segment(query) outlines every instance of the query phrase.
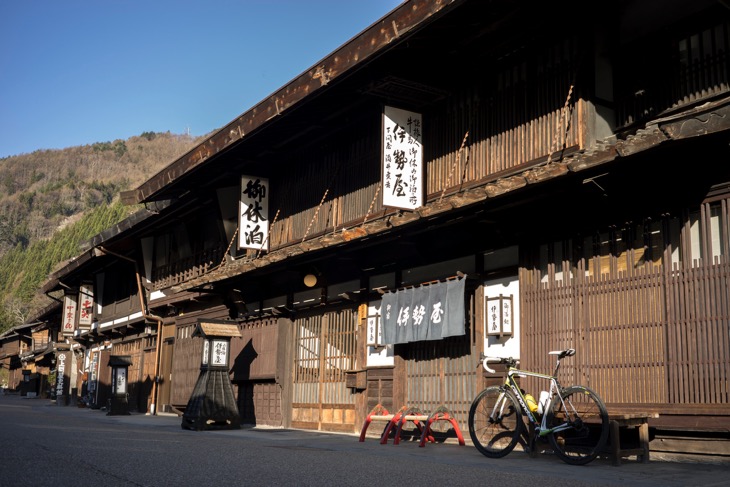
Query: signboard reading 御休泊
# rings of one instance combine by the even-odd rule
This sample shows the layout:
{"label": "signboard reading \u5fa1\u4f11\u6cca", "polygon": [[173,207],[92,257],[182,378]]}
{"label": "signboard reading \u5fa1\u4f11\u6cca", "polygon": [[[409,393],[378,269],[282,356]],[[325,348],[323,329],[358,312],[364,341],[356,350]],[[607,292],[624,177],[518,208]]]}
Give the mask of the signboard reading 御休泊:
{"label": "signboard reading \u5fa1\u4f11\u6cca", "polygon": [[243,248],[268,251],[269,241],[268,243],[269,223],[268,208],[269,188],[268,179],[249,176],[241,176],[241,192],[239,206],[239,223],[238,248]]}

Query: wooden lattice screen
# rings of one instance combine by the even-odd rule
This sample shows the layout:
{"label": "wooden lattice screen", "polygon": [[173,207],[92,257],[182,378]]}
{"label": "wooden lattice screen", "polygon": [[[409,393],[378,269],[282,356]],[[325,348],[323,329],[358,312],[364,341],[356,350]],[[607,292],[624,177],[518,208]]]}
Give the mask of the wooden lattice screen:
{"label": "wooden lattice screen", "polygon": [[[466,430],[470,404],[482,383],[477,384],[479,372],[476,367],[476,361],[471,354],[472,344],[469,334],[463,336],[434,341],[415,342],[408,345],[406,359],[406,406],[416,408],[425,413],[433,413],[438,407],[445,407],[456,419],[462,430]],[[435,426],[449,426],[445,423]]]}
{"label": "wooden lattice screen", "polygon": [[292,425],[296,427],[344,431],[352,431],[354,426],[354,410],[355,396],[350,389],[346,387],[346,371],[356,369],[356,334],[358,319],[357,310],[347,309],[314,316],[298,318],[294,323],[296,354],[294,358]]}
{"label": "wooden lattice screen", "polygon": [[[696,407],[711,404],[723,406],[715,413],[730,414],[730,394],[728,386],[730,363],[729,313],[730,293],[730,261],[724,257],[711,264],[698,263],[696,267],[666,271],[663,266],[648,264],[630,275],[623,271],[613,278],[604,274],[571,279],[550,285],[542,283],[522,287],[524,333],[521,354],[524,368],[548,371],[555,365],[547,355],[548,350],[574,347],[578,353],[574,359],[566,360],[560,376],[565,383],[575,382],[595,388],[608,404],[619,405],[655,404],[678,413],[685,412],[684,406]],[[528,382],[527,388],[539,387]]]}

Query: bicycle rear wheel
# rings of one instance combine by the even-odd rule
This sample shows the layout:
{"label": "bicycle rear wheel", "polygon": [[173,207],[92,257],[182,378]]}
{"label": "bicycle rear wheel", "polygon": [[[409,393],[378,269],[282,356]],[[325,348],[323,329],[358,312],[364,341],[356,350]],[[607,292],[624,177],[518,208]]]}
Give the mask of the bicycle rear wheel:
{"label": "bicycle rear wheel", "polygon": [[602,399],[592,390],[583,386],[571,386],[564,389],[561,393],[561,397],[554,397],[549,407],[547,421],[547,426],[552,429],[567,422],[570,428],[550,434],[550,441],[555,452],[564,462],[574,465],[584,465],[594,460],[604,447],[608,439],[609,425],[608,413]]}
{"label": "bicycle rear wheel", "polygon": [[484,455],[491,458],[499,458],[505,456],[513,450],[518,442],[524,427],[519,404],[511,391],[498,386],[491,386],[480,392],[473,401],[470,408],[468,422],[470,436],[475,447]]}

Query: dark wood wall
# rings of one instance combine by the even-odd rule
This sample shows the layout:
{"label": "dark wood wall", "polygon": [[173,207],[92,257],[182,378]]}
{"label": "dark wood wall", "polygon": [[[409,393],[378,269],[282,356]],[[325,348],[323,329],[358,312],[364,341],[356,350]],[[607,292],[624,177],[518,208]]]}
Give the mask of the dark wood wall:
{"label": "dark wood wall", "polygon": [[[726,200],[715,203],[715,219],[703,218],[695,220],[690,211],[673,220],[668,217],[660,227],[667,232],[651,232],[664,240],[660,247],[664,253],[644,259],[647,247],[608,245],[612,249],[603,255],[600,244],[585,253],[567,253],[564,262],[557,258],[545,269],[525,266],[520,273],[523,321],[528,322],[522,341],[523,367],[548,371],[555,365],[545,352],[552,349],[577,348],[576,356],[566,363],[560,374],[566,382],[581,383],[593,388],[601,395],[611,411],[641,410],[661,413],[657,423],[675,427],[694,426],[698,417],[714,417],[704,424],[718,423],[730,416],[730,393],[727,388],[730,366],[730,332],[728,328],[730,303],[730,259],[728,255],[728,206]],[[715,242],[714,256],[712,248],[693,245],[694,241]],[[709,215],[712,211],[709,204],[703,204],[700,214]],[[621,238],[617,232],[607,240]],[[527,380],[529,387],[538,386]]]}

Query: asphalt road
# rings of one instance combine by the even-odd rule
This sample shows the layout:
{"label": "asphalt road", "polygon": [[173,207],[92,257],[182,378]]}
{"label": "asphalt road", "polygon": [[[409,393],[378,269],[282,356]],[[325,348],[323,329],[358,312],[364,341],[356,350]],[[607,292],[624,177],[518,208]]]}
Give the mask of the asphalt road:
{"label": "asphalt road", "polygon": [[265,428],[244,428],[236,430],[194,431],[181,428],[181,419],[175,416],[134,414],[127,416],[108,416],[104,411],[60,406],[43,399],[0,395],[0,485],[4,487],[27,486],[96,486],[103,487],[126,486],[361,486],[365,487],[438,485],[483,486],[501,485],[550,486],[725,486],[729,483],[730,463],[689,461],[685,458],[653,458],[648,465],[625,459],[620,467],[612,466],[609,460],[600,458],[586,466],[569,466],[548,453],[533,459],[518,450],[501,459],[487,459],[469,444],[439,443],[419,447],[418,442],[381,445],[375,437],[359,443],[358,436],[307,431]]}

